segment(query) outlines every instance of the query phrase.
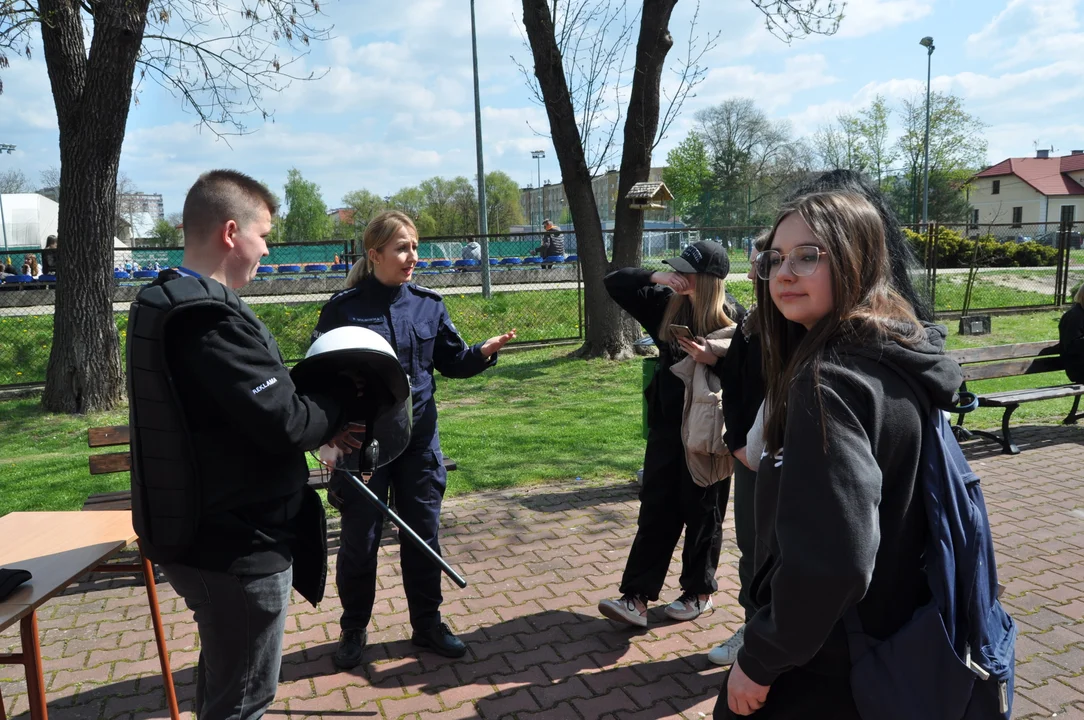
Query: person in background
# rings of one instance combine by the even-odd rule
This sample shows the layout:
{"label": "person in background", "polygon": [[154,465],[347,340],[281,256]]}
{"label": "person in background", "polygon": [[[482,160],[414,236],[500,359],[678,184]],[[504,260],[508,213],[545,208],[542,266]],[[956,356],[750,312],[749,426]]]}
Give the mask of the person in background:
{"label": "person in background", "polygon": [[685,384],[670,371],[672,366],[689,354],[710,365],[716,376],[721,372],[722,361],[705,355],[702,342],[676,334],[675,325],[684,325],[698,339],[741,321],[743,310],[724,290],[730,262],[724,247],[712,241],[702,241],[688,245],[679,257],[665,260],[676,272],[655,272],[641,268],[622,268],[605,276],[605,286],[612,299],[648,331],[659,351],[655,374],[646,391],[648,427],[637,530],[621,580],[618,599],[605,599],[597,605],[603,616],[637,627],[647,627],[647,604],[659,600],[673,552],[684,530],[680,595],[664,609],[669,618],[681,621],[692,620],[713,607],[712,594],[719,588],[715,578],[722,543],[722,520],[730,489],[729,478],[702,488],[690,474],[681,432],[685,404]]}
{"label": "person in background", "polygon": [[1059,322],[1060,353],[1065,365],[1066,374],[1072,383],[1084,383],[1084,283],[1075,292],[1072,306],[1062,317]]}
{"label": "person in background", "polygon": [[[725,423],[724,441],[737,461],[734,466],[734,501],[733,510],[736,543],[741,555],[738,565],[739,585],[738,601],[744,612],[744,621],[748,622],[757,609],[749,593],[755,571],[755,552],[756,544],[754,502],[757,457],[747,457],[746,439],[764,399],[764,381],[762,375],[761,341],[755,321],[756,304],[747,312],[732,342],[722,369],[722,386]],[[744,635],[744,622],[732,637],[709,652],[708,659],[716,665],[732,665],[742,644]],[[767,243],[768,235],[765,231],[750,244],[750,267],[747,277],[757,286],[756,259]]]}
{"label": "person in background", "polygon": [[[559,226],[558,226],[548,219],[544,219],[543,224],[545,234],[540,246],[531,252],[543,259],[554,256],[563,256],[565,251],[564,246],[564,237]],[[552,264],[543,264],[543,269],[551,268]]]}
{"label": "person in background", "polygon": [[879,212],[862,194],[834,191],[809,194],[784,205],[758,260],[757,317],[763,344],[766,403],[764,436],[766,447],[756,481],[757,569],[751,589],[757,611],[745,626],[744,643],[727,674],[713,714],[716,719],[752,715],[759,719],[830,717],[834,720],[860,720],[850,685],[851,658],[842,616],[854,608],[866,633],[877,638],[891,637],[930,597],[923,562],[928,531],[919,478],[921,443],[929,407],[952,408],[963,375],[957,363],[943,355],[945,328],[923,324],[892,282],[890,251]]}
{"label": "person in background", "polygon": [[480,261],[481,259],[481,245],[476,241],[472,240],[464,245],[461,251],[461,258],[464,259]]}
{"label": "person in background", "polygon": [[24,257],[23,273],[37,279],[41,273],[39,267],[37,256],[32,253],[27,253]]}
{"label": "person in background", "polygon": [[[346,279],[347,289],[333,296],[322,310],[311,340],[334,328],[351,325],[368,328],[385,338],[397,351],[403,369],[410,378],[413,398],[413,430],[408,448],[395,461],[375,471],[368,485],[385,503],[394,487],[396,512],[439,554],[439,514],[447,480],[438,434],[435,371],[452,378],[469,378],[496,364],[498,351],[516,335],[514,330],[468,347],[451,321],[441,295],[411,282],[418,259],[418,232],[410,217],[399,211],[385,211],[373,219],[363,233],[364,254],[354,264]],[[336,570],[336,583],[343,610],[339,645],[332,659],[337,668],[347,670],[361,663],[376,596],[377,560],[384,517],[352,484],[333,474],[329,497],[342,513],[341,537]],[[408,541],[400,544],[400,559],[414,645],[454,659],[466,655],[467,647],[441,619],[441,570]]]}
{"label": "person in background", "polygon": [[45,247],[42,251],[42,270],[43,274],[56,276],[57,270],[58,240],[56,235],[48,235]]}

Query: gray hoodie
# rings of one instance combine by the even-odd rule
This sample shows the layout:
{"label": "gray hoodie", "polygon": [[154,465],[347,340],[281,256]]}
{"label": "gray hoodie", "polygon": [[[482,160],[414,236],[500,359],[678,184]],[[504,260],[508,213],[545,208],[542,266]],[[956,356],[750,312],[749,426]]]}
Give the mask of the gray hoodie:
{"label": "gray hoodie", "polygon": [[825,351],[819,386],[824,405],[824,422],[815,402],[816,394],[811,371],[797,377],[789,390],[783,449],[761,459],[756,485],[756,570],[751,591],[760,609],[747,625],[738,663],[753,681],[768,686],[781,674],[797,666],[826,675],[847,676],[851,665],[841,618],[855,604],[867,634],[884,639],[901,627],[930,596],[921,563],[927,527],[921,497],[915,492],[926,407],[952,407],[963,376],[958,365],[943,355],[945,329],[928,325],[926,341],[911,349],[890,341],[865,345],[838,343]]}

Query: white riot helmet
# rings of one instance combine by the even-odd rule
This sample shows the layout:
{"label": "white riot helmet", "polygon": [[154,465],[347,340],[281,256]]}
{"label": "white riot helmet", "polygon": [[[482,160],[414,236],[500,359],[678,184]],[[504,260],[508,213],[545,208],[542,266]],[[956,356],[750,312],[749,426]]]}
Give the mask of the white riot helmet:
{"label": "white riot helmet", "polygon": [[361,397],[348,404],[345,421],[365,424],[366,430],[362,452],[352,452],[344,458],[345,469],[355,472],[370,472],[393,461],[404,451],[410,440],[412,428],[412,409],[410,380],[400,364],[394,349],[382,336],[371,330],[354,326],[345,326],[325,332],[309,347],[305,358],[292,369],[291,377],[300,392],[319,391],[332,386],[341,387],[341,374],[363,379],[364,389]]}

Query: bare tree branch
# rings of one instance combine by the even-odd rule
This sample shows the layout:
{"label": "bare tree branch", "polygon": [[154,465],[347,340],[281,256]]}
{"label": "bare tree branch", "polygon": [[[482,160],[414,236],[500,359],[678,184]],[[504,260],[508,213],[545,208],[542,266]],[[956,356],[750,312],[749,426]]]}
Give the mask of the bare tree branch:
{"label": "bare tree branch", "polygon": [[845,1],[829,0],[751,0],[755,7],[765,15],[765,27],[771,34],[788,44],[796,39],[803,39],[813,34],[831,35],[837,31],[846,5]]}

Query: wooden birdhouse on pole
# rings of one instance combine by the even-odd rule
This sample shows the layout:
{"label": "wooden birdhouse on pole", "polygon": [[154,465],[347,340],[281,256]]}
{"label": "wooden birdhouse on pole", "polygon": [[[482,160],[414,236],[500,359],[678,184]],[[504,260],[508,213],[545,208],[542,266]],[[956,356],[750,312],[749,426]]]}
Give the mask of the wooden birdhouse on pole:
{"label": "wooden birdhouse on pole", "polygon": [[660,181],[654,182],[641,182],[634,184],[626,195],[626,199],[630,201],[630,207],[637,210],[666,209],[665,203],[673,200],[673,196],[664,183]]}

